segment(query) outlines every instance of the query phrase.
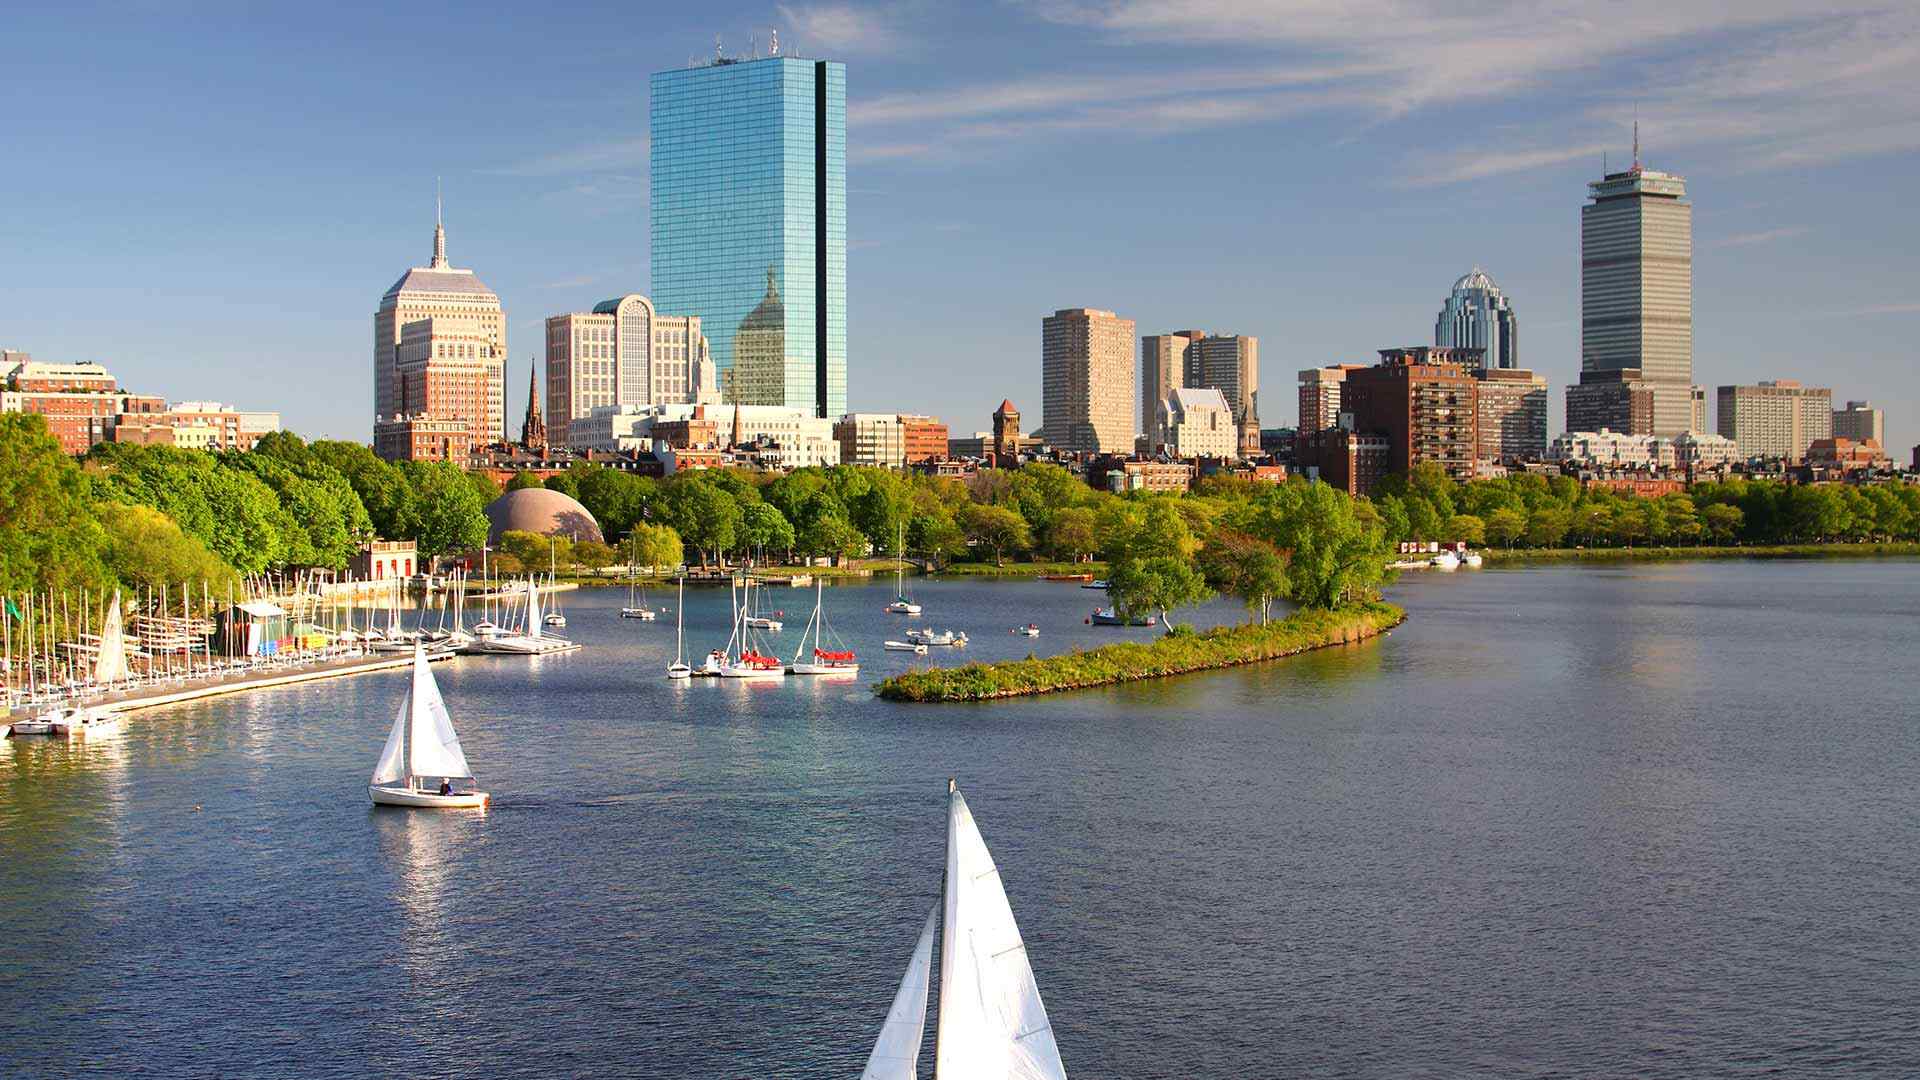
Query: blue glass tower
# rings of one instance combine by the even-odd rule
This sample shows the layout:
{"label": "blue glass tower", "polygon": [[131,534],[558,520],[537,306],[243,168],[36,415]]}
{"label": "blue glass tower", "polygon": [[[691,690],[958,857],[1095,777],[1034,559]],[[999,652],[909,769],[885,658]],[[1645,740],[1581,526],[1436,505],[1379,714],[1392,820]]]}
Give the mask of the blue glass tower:
{"label": "blue glass tower", "polygon": [[651,290],[658,311],[700,316],[728,401],[804,408],[818,417],[837,417],[846,411],[845,64],[778,56],[752,59],[721,59],[702,67],[655,73],[651,79]]}

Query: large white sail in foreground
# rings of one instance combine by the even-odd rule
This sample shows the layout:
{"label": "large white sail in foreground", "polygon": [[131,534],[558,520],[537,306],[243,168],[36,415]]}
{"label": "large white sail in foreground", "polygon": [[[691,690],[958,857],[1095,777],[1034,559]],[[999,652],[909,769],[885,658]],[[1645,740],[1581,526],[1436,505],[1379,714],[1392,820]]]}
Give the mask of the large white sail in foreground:
{"label": "large white sail in foreground", "polygon": [[997,869],[963,797],[951,785],[935,1077],[939,1080],[1064,1080],[1065,1070]]}
{"label": "large white sail in foreground", "polygon": [[403,779],[406,774],[405,747],[408,726],[411,716],[412,693],[410,689],[403,699],[378,762],[371,782],[376,785],[390,784]]}
{"label": "large white sail in foreground", "polygon": [[929,913],[882,1029],[862,1076],[862,1080],[914,1080],[925,1027],[933,941],[939,908],[937,904]]}
{"label": "large white sail in foreground", "polygon": [[445,704],[430,669],[424,648],[416,647],[412,688],[409,696],[411,704],[411,742],[408,774],[414,776],[447,777],[466,777],[472,775],[453,727]]}

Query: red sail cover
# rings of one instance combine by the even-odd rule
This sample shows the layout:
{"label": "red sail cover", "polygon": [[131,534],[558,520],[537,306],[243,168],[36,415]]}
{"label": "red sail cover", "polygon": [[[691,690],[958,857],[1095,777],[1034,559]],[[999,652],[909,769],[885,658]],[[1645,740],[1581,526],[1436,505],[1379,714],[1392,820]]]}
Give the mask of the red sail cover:
{"label": "red sail cover", "polygon": [[816,648],[814,654],[816,658],[829,661],[851,661],[855,659],[854,651],[826,651]]}

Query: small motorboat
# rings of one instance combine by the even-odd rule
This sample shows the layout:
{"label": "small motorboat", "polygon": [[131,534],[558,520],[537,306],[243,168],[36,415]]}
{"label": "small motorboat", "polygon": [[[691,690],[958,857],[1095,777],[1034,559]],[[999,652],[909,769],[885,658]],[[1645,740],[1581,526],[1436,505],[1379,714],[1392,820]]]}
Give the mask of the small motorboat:
{"label": "small motorboat", "polygon": [[546,615],[543,620],[543,624],[550,627],[563,628],[567,625],[567,621],[564,615],[556,612]]}
{"label": "small motorboat", "polygon": [[1480,568],[1483,564],[1483,556],[1477,552],[1468,552],[1463,558],[1463,564],[1468,568]]}
{"label": "small motorboat", "polygon": [[73,710],[60,720],[53,722],[50,733],[57,737],[73,738],[80,737],[96,738],[121,734],[123,719],[120,714],[107,710],[88,707]]}
{"label": "small motorboat", "polygon": [[928,647],[923,644],[893,640],[889,640],[884,643],[884,648],[889,651],[901,651],[924,655],[928,653]]}
{"label": "small motorboat", "polygon": [[657,613],[654,609],[646,607],[623,607],[620,614],[622,619],[636,619],[644,621],[656,621]]}
{"label": "small motorboat", "polygon": [[1086,581],[1081,587],[1085,589],[1093,589],[1104,590],[1109,587],[1109,582],[1104,579],[1094,579]]}
{"label": "small motorboat", "polygon": [[1150,627],[1158,625],[1158,616],[1152,615],[1124,618],[1117,614],[1113,607],[1095,610],[1089,620],[1092,625],[1101,626],[1121,626]]}
{"label": "small motorboat", "polygon": [[1453,551],[1443,550],[1431,558],[1431,566],[1443,570],[1457,570],[1461,564],[1460,558]]}
{"label": "small motorboat", "polygon": [[721,675],[727,662],[727,656],[723,650],[714,650],[708,654],[704,661],[701,669],[703,673],[713,676]]}
{"label": "small motorboat", "polygon": [[949,630],[937,632],[929,629],[909,629],[906,634],[906,638],[911,643],[930,646],[965,646],[968,640],[965,633]]}
{"label": "small motorboat", "polygon": [[40,713],[30,718],[14,722],[8,730],[12,736],[49,735],[53,733],[54,725],[65,720],[68,713],[67,709],[56,707]]}
{"label": "small motorboat", "polygon": [[1037,624],[1029,623],[1024,626],[1016,627],[1010,630],[1010,633],[1017,636],[1025,636],[1031,638],[1037,638],[1040,634],[1040,630]]}
{"label": "small motorboat", "polygon": [[780,620],[764,616],[751,616],[746,619],[746,624],[749,628],[776,632],[783,630],[783,624]]}

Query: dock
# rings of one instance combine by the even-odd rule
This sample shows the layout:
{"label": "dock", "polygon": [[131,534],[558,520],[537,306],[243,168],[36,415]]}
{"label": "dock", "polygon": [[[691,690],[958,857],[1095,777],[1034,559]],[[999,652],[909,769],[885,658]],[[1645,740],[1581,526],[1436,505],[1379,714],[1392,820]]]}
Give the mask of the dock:
{"label": "dock", "polygon": [[[413,655],[404,653],[355,656],[306,664],[228,672],[119,691],[86,699],[79,703],[90,707],[111,709],[117,712],[127,712],[228,694],[372,672],[408,668],[413,662]],[[436,661],[450,658],[450,653],[429,653],[429,660]]]}

